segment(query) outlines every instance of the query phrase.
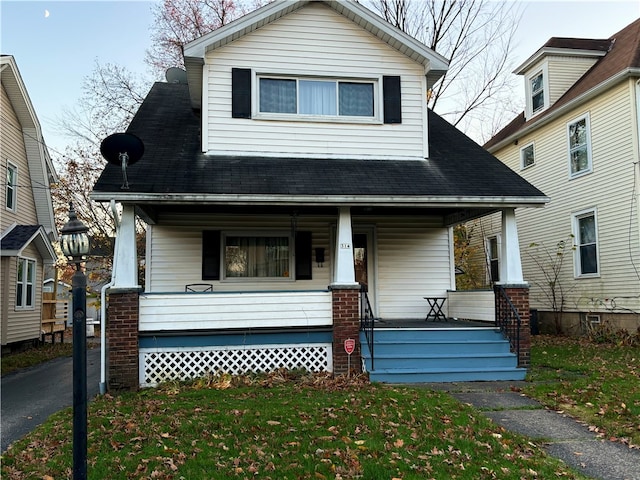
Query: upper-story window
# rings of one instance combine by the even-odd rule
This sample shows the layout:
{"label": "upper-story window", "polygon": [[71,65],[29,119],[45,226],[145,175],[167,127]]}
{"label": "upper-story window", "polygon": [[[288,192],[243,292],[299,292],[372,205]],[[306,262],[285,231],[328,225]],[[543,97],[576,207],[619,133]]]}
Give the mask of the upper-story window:
{"label": "upper-story window", "polygon": [[521,164],[521,170],[531,166],[535,164],[535,159],[534,144],[532,143],[527,145],[520,150]]}
{"label": "upper-story window", "polygon": [[532,111],[534,114],[543,109],[544,107],[544,89],[543,74],[544,73],[540,72],[530,80],[531,84],[531,93]]}
{"label": "upper-story window", "polygon": [[35,289],[36,261],[24,258],[18,258],[17,271],[16,307],[19,309],[26,309],[33,308],[35,303]]}
{"label": "upper-story window", "polygon": [[9,210],[15,211],[17,207],[17,180],[18,170],[16,166],[9,163],[6,170],[6,188],[5,195],[6,193],[5,207]]}
{"label": "upper-story window", "polygon": [[259,113],[276,113],[306,115],[330,116],[365,117],[373,118],[375,114],[375,83],[371,81],[349,81],[318,79],[285,78],[259,77]]}
{"label": "upper-story window", "polygon": [[575,177],[592,171],[592,164],[590,138],[590,127],[589,116],[585,115],[567,125],[570,171],[570,176]]}
{"label": "upper-story window", "polygon": [[254,117],[272,120],[295,120],[308,121],[398,124],[402,123],[402,106],[401,77],[384,75],[377,78],[346,78],[306,77],[291,75],[257,74],[250,69],[244,68],[232,68],[231,111],[233,118],[250,119]]}

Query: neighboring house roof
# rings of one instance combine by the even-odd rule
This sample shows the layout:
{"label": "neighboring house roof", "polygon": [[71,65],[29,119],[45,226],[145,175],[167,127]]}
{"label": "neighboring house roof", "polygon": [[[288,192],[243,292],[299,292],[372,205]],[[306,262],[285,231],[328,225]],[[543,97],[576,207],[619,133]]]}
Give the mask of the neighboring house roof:
{"label": "neighboring house roof", "polygon": [[55,262],[57,256],[50,242],[44,229],[41,225],[14,225],[0,240],[0,256],[22,256],[24,249],[32,243],[35,245],[45,264],[51,264]]}
{"label": "neighboring house roof", "polygon": [[[57,240],[57,231],[55,225],[52,200],[49,185],[58,181],[57,176],[51,158],[44,142],[41,127],[14,58],[10,55],[0,55],[0,79],[20,123],[22,130],[35,203],[38,222],[42,225],[52,240]],[[2,121],[3,127],[7,123]]]}
{"label": "neighboring house roof", "polygon": [[606,40],[554,38],[550,39],[541,50],[547,47],[607,52],[548,109],[527,121],[523,112],[486,143],[483,147],[492,152],[513,141],[519,136],[550,121],[557,115],[564,111],[597,95],[630,76],[640,76],[640,18]]}
{"label": "neighboring house roof", "polygon": [[128,132],[139,136],[145,145],[145,153],[141,160],[128,168],[129,190],[122,190],[122,173],[120,167],[108,164],[94,187],[92,198],[101,201],[116,199],[121,201],[170,203],[195,202],[238,204],[246,203],[272,205],[297,203],[334,205],[357,204],[429,206],[450,205],[482,207],[540,205],[549,201],[542,193],[454,127],[433,112],[429,111],[429,158],[422,160],[350,159],[212,156],[201,152],[200,137],[200,120],[190,106],[188,86],[181,84],[155,83],[130,125]]}
{"label": "neighboring house roof", "polygon": [[447,71],[449,63],[447,59],[392,25],[365,7],[350,0],[280,0],[268,4],[246,15],[187,44],[184,48],[185,65],[187,72],[192,104],[193,108],[200,108],[202,89],[202,70],[205,54],[209,51],[219,48],[253,31],[277,20],[311,3],[323,3],[363,28],[401,53],[424,66],[429,88]]}

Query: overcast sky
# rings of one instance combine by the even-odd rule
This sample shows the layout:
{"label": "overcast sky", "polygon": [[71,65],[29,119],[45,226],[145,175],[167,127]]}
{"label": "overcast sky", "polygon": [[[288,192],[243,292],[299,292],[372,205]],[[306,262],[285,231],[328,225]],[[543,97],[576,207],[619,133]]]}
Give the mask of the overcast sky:
{"label": "overcast sky", "polygon": [[[155,1],[60,1],[0,0],[0,52],[14,56],[43,129],[45,140],[52,151],[63,152],[67,140],[56,132],[55,121],[63,108],[73,108],[80,97],[83,78],[91,74],[97,59],[101,64],[116,63],[133,72],[145,73],[147,68],[144,62],[145,50],[150,46],[149,28],[153,21],[151,8]],[[516,39],[515,64],[519,65],[551,37],[608,38],[640,16],[640,1],[615,0],[603,1],[535,1],[522,2],[525,10]]]}

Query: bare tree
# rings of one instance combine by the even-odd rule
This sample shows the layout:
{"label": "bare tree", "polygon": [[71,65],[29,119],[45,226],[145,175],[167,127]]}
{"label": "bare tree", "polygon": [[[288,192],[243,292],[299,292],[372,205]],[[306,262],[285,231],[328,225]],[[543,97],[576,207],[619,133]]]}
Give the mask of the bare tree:
{"label": "bare tree", "polygon": [[419,40],[451,61],[449,69],[428,94],[430,107],[436,110],[453,124],[480,141],[489,137],[508,119],[512,118],[517,111],[512,102],[515,80],[511,74],[513,67],[511,56],[514,35],[519,23],[521,14],[519,5],[515,2],[500,2],[484,0],[363,0],[364,4],[401,30]]}

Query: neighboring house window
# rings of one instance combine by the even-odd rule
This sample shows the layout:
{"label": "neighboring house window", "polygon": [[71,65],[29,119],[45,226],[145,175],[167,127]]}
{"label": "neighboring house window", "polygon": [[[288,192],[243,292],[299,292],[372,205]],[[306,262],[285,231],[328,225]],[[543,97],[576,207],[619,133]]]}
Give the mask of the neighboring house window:
{"label": "neighboring house window", "polygon": [[259,112],[264,113],[277,113],[307,115],[365,117],[374,117],[375,107],[374,97],[375,87],[374,82],[366,81],[361,82],[318,79],[277,78],[259,77]]}
{"label": "neighboring house window", "polygon": [[17,177],[18,171],[16,165],[8,164],[6,172],[6,205],[5,203],[6,208],[10,210],[15,211],[17,206]]}
{"label": "neighboring house window", "polygon": [[588,114],[567,125],[570,168],[570,176],[573,177],[588,173],[592,170],[592,166],[590,142],[590,124]]}
{"label": "neighboring house window", "polygon": [[487,257],[489,268],[489,274],[490,276],[489,281],[492,283],[498,282],[500,280],[499,275],[499,240],[498,236],[487,237]]}
{"label": "neighboring house window", "polygon": [[535,161],[534,152],[534,144],[532,143],[520,149],[521,163],[521,169],[524,169],[530,166],[534,165]]}
{"label": "neighboring house window", "polygon": [[526,98],[526,106],[527,118],[531,118],[549,107],[548,70],[546,63],[545,62],[540,69],[535,71],[530,75],[526,76],[525,82]]}
{"label": "neighboring house window", "polygon": [[36,261],[22,258],[18,258],[17,273],[16,308],[33,308],[35,301],[35,291],[34,287],[35,283],[36,265]]}
{"label": "neighboring house window", "polygon": [[593,276],[599,274],[598,257],[597,224],[595,210],[588,210],[573,215],[573,226],[576,245],[575,266],[576,276]]}

